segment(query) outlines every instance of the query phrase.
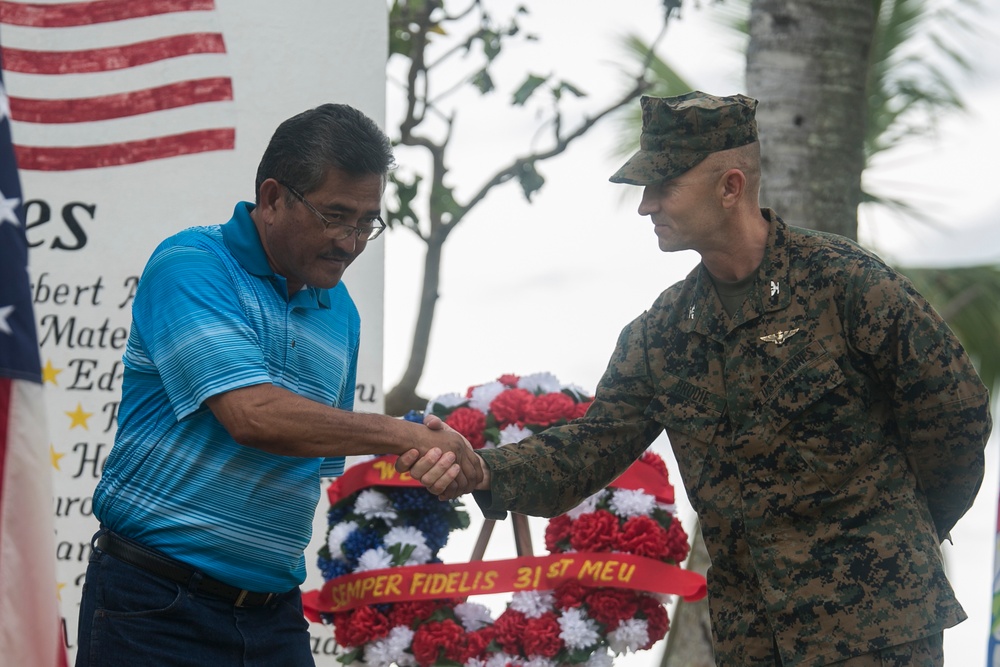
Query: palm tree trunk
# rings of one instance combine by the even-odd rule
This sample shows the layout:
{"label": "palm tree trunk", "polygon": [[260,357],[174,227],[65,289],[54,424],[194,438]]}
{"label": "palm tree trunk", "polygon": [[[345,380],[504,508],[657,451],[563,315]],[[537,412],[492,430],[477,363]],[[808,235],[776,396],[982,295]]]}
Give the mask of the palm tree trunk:
{"label": "palm tree trunk", "polygon": [[857,208],[861,199],[861,175],[864,165],[866,87],[870,49],[876,25],[872,0],[753,0],[751,8],[747,69],[747,93],[761,101],[757,111],[763,155],[762,205],[772,207],[790,224],[837,233],[856,240],[857,236]]}

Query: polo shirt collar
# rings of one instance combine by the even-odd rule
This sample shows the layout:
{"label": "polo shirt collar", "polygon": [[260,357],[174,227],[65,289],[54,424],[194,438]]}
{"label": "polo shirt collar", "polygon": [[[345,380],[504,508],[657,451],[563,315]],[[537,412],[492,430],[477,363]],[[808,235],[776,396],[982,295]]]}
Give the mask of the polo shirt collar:
{"label": "polo shirt collar", "polygon": [[[224,241],[229,251],[248,273],[271,281],[283,294],[287,294],[287,286],[283,277],[274,273],[269,264],[257,230],[250,213],[256,207],[252,203],[243,201],[236,205],[231,219],[220,227]],[[331,306],[329,290],[308,286],[292,297],[291,301],[300,301],[304,305],[327,308]]]}

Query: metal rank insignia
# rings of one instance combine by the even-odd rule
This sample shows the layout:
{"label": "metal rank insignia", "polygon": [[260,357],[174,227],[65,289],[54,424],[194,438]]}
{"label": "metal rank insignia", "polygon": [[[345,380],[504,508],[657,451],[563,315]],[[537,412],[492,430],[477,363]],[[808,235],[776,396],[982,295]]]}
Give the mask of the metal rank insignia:
{"label": "metal rank insignia", "polygon": [[780,331],[760,337],[760,340],[767,342],[772,342],[780,346],[790,337],[799,332],[800,329],[797,328],[786,331]]}

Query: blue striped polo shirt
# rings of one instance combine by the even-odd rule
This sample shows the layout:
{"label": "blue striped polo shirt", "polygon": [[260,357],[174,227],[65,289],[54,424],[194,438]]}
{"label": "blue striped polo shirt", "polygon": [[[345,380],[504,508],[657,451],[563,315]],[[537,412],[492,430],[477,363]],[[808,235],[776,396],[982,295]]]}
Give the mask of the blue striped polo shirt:
{"label": "blue striped polo shirt", "polygon": [[158,550],[231,585],[255,591],[280,592],[301,584],[306,576],[304,556],[320,494],[320,477],[342,474],[344,458],[306,458],[279,456],[237,444],[204,403],[208,397],[234,389],[268,382],[318,402],[346,410],[353,409],[360,328],[358,311],[342,282],[330,290],[308,287],[288,298],[285,280],[271,271],[250,214],[253,205],[242,201],[226,225],[190,228],[167,239],[154,251],[141,277],[133,302],[131,330],[123,359],[124,377],[116,439],[93,497],[96,517],[108,528]]}

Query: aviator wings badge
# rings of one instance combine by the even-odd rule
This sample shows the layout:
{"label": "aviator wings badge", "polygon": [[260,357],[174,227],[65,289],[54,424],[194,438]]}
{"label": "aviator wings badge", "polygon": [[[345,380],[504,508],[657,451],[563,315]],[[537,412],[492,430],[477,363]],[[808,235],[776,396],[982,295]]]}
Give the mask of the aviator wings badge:
{"label": "aviator wings badge", "polygon": [[780,331],[760,337],[760,340],[767,342],[772,342],[780,346],[789,338],[800,331],[798,328],[786,331]]}

